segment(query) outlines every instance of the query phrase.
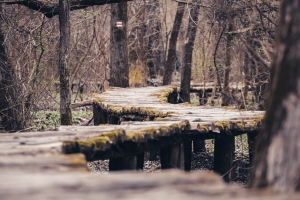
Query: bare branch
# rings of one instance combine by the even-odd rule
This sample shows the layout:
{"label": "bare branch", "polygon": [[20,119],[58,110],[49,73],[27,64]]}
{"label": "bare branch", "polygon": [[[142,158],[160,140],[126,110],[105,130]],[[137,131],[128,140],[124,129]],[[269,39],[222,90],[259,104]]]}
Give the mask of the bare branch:
{"label": "bare branch", "polygon": [[258,59],[269,72],[270,68],[271,63],[267,61],[258,54],[247,42],[243,37],[239,36],[239,37],[246,47],[249,52],[257,59]]}
{"label": "bare branch", "polygon": [[[0,0],[0,4],[2,3],[12,5],[16,4],[18,5],[22,5],[36,11],[43,13],[46,17],[51,18],[59,13],[59,6],[57,2],[44,0],[21,0],[17,1],[13,0]],[[87,7],[97,5],[101,5],[121,2],[121,0],[71,0],[71,11],[74,10],[82,9]],[[126,1],[130,1],[132,0],[128,0]]]}
{"label": "bare branch", "polygon": [[[191,4],[192,4],[192,2],[187,0],[171,0],[176,2],[178,3]],[[212,6],[200,4],[196,4],[200,7],[208,8],[212,8]]]}

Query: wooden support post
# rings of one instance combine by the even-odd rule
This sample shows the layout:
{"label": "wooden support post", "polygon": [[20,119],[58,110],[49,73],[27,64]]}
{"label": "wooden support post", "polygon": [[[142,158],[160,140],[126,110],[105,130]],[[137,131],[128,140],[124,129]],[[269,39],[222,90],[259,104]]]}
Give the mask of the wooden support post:
{"label": "wooden support post", "polygon": [[255,132],[251,132],[247,133],[248,142],[249,154],[250,166],[252,167],[254,164],[254,160],[256,149],[256,144],[258,133],[256,130]]}
{"label": "wooden support post", "polygon": [[107,111],[103,110],[99,105],[95,104],[93,104],[93,111],[94,125],[96,126],[100,124],[107,124],[108,122]]}
{"label": "wooden support post", "polygon": [[118,125],[120,120],[119,117],[113,116],[109,116],[108,119],[108,124],[114,124]]}
{"label": "wooden support post", "polygon": [[176,168],[188,171],[191,169],[191,142],[189,141],[190,142],[181,143],[171,146],[169,146],[161,148],[160,152],[161,162],[161,169],[165,169]]}
{"label": "wooden support post", "polygon": [[137,154],[137,169],[139,170],[143,170],[144,164],[144,152]]}
{"label": "wooden support post", "polygon": [[137,168],[137,156],[127,156],[129,157],[125,157],[113,158],[109,160],[109,171],[113,171],[128,170],[136,170]]}
{"label": "wooden support post", "polygon": [[185,171],[189,171],[191,170],[191,166],[192,150],[192,141],[190,140],[188,140],[184,142],[184,169]]}
{"label": "wooden support post", "polygon": [[235,140],[234,136],[223,136],[225,137],[215,139],[214,148],[214,171],[218,173],[223,176],[223,178],[226,182],[230,182],[231,180],[231,174],[232,176],[231,170],[233,163],[235,147]]}
{"label": "wooden support post", "polygon": [[169,94],[168,99],[168,103],[174,104],[178,104],[177,97],[178,97],[178,93],[176,92],[172,92],[174,93]]}
{"label": "wooden support post", "polygon": [[100,110],[98,109],[100,109],[98,105],[94,103],[93,106],[93,111],[94,125],[99,125],[100,123]]}
{"label": "wooden support post", "polygon": [[171,155],[172,147],[170,146],[166,146],[168,147],[162,147],[160,150],[161,165],[161,169],[168,169],[172,168],[171,159]]}
{"label": "wooden support post", "polygon": [[195,153],[206,152],[205,141],[206,140],[193,140],[193,152]]}

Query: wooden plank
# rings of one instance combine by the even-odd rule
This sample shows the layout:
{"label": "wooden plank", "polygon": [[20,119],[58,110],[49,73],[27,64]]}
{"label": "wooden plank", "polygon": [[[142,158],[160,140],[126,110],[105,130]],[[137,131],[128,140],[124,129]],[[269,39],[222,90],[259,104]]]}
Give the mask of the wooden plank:
{"label": "wooden plank", "polygon": [[0,171],[6,171],[4,170],[15,171],[21,171],[24,173],[41,172],[54,171],[58,172],[75,171],[87,171],[85,156],[82,154],[62,155],[64,154],[50,154],[44,153],[46,154],[32,155],[14,155],[6,156],[0,155]]}
{"label": "wooden plank", "polygon": [[183,173],[176,170],[168,170],[157,173],[118,172],[103,175],[94,173],[70,172],[49,172],[37,171],[33,173],[23,173],[22,171],[0,170],[0,200],[30,200],[53,199],[57,200],[76,199],[104,199],[115,200],[119,199],[142,200],[151,200],[155,199],[162,200],[166,199],[179,200],[197,200],[201,199],[212,200],[268,200],[300,200],[300,193],[290,194],[281,194],[275,193],[270,190],[264,191],[247,190],[237,185],[225,184],[219,176],[211,172],[204,171],[200,171],[189,173]]}
{"label": "wooden plank", "polygon": [[183,143],[184,147],[184,170],[187,171],[191,171],[191,167],[192,155],[192,142],[191,140],[187,140]]}
{"label": "wooden plank", "polygon": [[247,133],[248,146],[249,150],[247,151],[249,151],[249,155],[250,165],[251,167],[254,166],[254,160],[256,149],[256,144],[258,135],[258,131],[253,131],[255,132],[251,132]]}
{"label": "wooden plank", "polygon": [[225,136],[227,137],[217,138],[214,141],[214,171],[220,174],[226,182],[230,182],[231,180],[232,173],[231,171],[233,163],[235,147],[235,143],[234,136]]}

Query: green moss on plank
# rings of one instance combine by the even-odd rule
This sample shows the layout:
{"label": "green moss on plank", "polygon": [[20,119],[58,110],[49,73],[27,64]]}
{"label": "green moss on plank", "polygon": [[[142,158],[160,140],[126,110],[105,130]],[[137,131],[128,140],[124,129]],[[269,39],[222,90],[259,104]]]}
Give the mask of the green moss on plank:
{"label": "green moss on plank", "polygon": [[125,134],[125,130],[121,129],[118,129],[111,131],[100,135],[101,138],[101,136],[105,136],[107,137],[112,141],[116,142],[119,141],[123,141],[125,137],[126,133]]}
{"label": "green moss on plank", "polygon": [[177,87],[175,86],[173,87],[171,87],[167,89],[162,91],[161,93],[155,94],[153,95],[157,96],[160,101],[167,103],[168,101],[168,99],[169,95],[173,93],[173,92],[177,92]]}
{"label": "green moss on plank", "polygon": [[186,121],[181,122],[174,124],[173,124],[169,126],[162,126],[159,128],[160,132],[160,134],[161,136],[168,135],[176,133],[179,134],[183,132],[181,131],[188,130],[191,128],[191,127],[189,123],[190,122],[186,120]]}
{"label": "green moss on plank", "polygon": [[138,114],[139,113],[141,115],[152,117],[155,118],[159,118],[157,117],[163,118],[168,116],[168,113],[161,112],[150,108],[139,108]]}
{"label": "green moss on plank", "polygon": [[257,115],[259,116],[253,116],[255,117],[251,118],[259,124],[263,124],[262,123],[264,119],[265,115]]}
{"label": "green moss on plank", "polygon": [[115,115],[119,116],[120,115],[121,115],[123,111],[122,112],[122,107],[112,106],[113,105],[108,105],[107,111],[112,114]]}
{"label": "green moss on plank", "polygon": [[156,138],[158,135],[157,129],[155,128],[149,128],[142,130],[143,131],[146,136],[147,134],[148,139],[150,136],[152,138]]}
{"label": "green moss on plank", "polygon": [[188,120],[187,120],[177,123],[180,130],[187,130],[191,129],[191,128],[190,124]]}
{"label": "green moss on plank", "polygon": [[171,129],[173,133],[181,133],[181,131],[178,124],[172,124],[170,127],[170,131]]}
{"label": "green moss on plank", "polygon": [[98,136],[98,137],[87,139],[80,140],[76,141],[63,141],[63,149],[65,153],[80,153],[78,152],[85,153],[97,151],[103,151],[107,150],[110,146],[111,143],[114,143],[124,141],[125,137],[125,131],[121,129],[117,129],[117,130],[107,132]]}
{"label": "green moss on plank", "polygon": [[80,152],[85,153],[89,152],[93,152],[95,148],[95,138],[91,139],[83,140],[78,140],[77,142],[79,146]]}
{"label": "green moss on plank", "polygon": [[200,124],[200,132],[208,133],[209,131],[209,127],[206,125],[204,125]]}
{"label": "green moss on plank", "polygon": [[237,120],[239,121],[235,121],[234,124],[235,124],[237,129],[239,130],[243,130],[245,127],[245,122],[241,120]]}
{"label": "green moss on plank", "polygon": [[126,139],[127,141],[140,142],[145,142],[146,139],[154,139],[161,136],[167,136],[173,134],[180,134],[184,130],[190,129],[190,125],[188,121],[184,121],[178,123],[172,124],[168,126],[162,126],[155,128],[148,128],[132,132],[127,133],[126,135]]}
{"label": "green moss on plank", "polygon": [[134,132],[130,132],[126,134],[126,141],[139,142],[144,142],[145,138],[143,133],[140,131],[136,131]]}
{"label": "green moss on plank", "polygon": [[214,126],[218,127],[221,131],[229,131],[231,127],[230,122],[228,121],[217,121],[219,122],[215,122],[214,125]]}
{"label": "green moss on plank", "polygon": [[137,113],[137,108],[133,107],[126,106],[122,107],[122,110],[123,114],[133,114]]}
{"label": "green moss on plank", "polygon": [[104,100],[102,98],[98,97],[97,97],[93,99],[93,103],[96,104],[100,105]]}
{"label": "green moss on plank", "polygon": [[90,138],[91,143],[95,144],[94,145],[94,147],[93,151],[97,150],[104,151],[109,147],[110,147],[110,143],[111,139],[107,136],[102,136],[98,137],[95,138],[91,139]]}
{"label": "green moss on plank", "polygon": [[170,127],[168,126],[162,126],[160,127],[159,128],[159,136],[165,136],[170,135]]}

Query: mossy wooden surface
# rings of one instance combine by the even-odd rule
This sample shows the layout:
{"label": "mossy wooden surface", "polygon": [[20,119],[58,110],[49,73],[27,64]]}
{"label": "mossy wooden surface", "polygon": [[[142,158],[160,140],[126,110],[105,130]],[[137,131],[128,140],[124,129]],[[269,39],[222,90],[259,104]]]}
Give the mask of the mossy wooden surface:
{"label": "mossy wooden surface", "polygon": [[174,104],[162,103],[161,98],[178,91],[176,87],[167,86],[161,87],[131,88],[111,88],[104,93],[95,97],[94,102],[113,115],[117,115],[121,117],[126,114],[130,114],[147,116],[145,120],[155,120],[157,121],[129,122],[121,121],[121,125],[97,126],[86,127],[72,126],[61,126],[58,131],[19,133],[10,134],[8,133],[1,134],[0,143],[0,156],[21,155],[38,155],[48,153],[58,154],[65,153],[89,152],[90,153],[109,150],[113,144],[120,143],[125,141],[144,142],[150,139],[155,139],[161,136],[167,137],[173,134],[179,134],[186,133],[190,129],[202,134],[220,131],[226,132],[230,130],[247,131],[257,130],[261,125],[263,118],[263,112],[228,110],[220,108],[199,106],[187,106],[180,104]]}
{"label": "mossy wooden surface", "polygon": [[230,130],[231,126],[230,122],[228,121],[219,121],[212,124],[215,124],[213,125],[219,128],[220,130],[225,132]]}
{"label": "mossy wooden surface", "polygon": [[[120,156],[123,150],[126,150],[126,144],[135,146],[141,152],[146,150],[142,148],[151,148],[148,141],[159,141],[155,145],[170,145],[172,141],[183,142],[190,137],[201,139],[214,137],[213,133],[218,134],[218,131],[226,132],[238,130],[239,132],[254,131],[260,127],[263,119],[263,112],[241,111],[224,109],[220,108],[166,103],[168,99],[168,95],[178,91],[176,87],[166,86],[161,87],[131,88],[111,88],[107,91],[95,97],[94,102],[94,108],[100,108],[107,112],[107,116],[129,117],[132,115],[141,115],[145,121],[124,121],[120,120],[121,125],[81,126],[62,126],[56,131],[17,133],[2,133],[0,139],[0,171],[4,170],[13,169],[24,171],[40,170],[45,169],[57,172],[78,171],[86,171],[86,159],[93,160],[108,158],[111,156]],[[132,155],[136,152],[125,152],[125,155]]]}
{"label": "mossy wooden surface", "polygon": [[[236,127],[241,130],[249,130],[250,128],[258,128],[261,123],[261,117],[265,113],[261,111],[245,111],[233,109],[204,106],[193,106],[189,104],[172,104],[166,103],[168,100],[168,96],[173,93],[179,92],[178,88],[174,86],[162,86],[160,87],[130,88],[122,89],[124,88],[114,88],[110,90],[105,94],[101,94],[96,97],[101,99],[101,102],[97,102],[104,110],[110,107],[118,107],[118,109],[110,109],[111,114],[120,116],[128,114],[133,114],[137,115],[148,116],[143,119],[147,120],[168,121],[174,121],[172,120],[181,121],[188,120],[192,124],[199,124],[198,121],[208,124],[217,123],[218,127],[225,131],[231,128],[235,121],[247,121],[243,127],[241,123],[236,123]],[[227,125],[220,122],[228,121],[233,122],[233,124]],[[250,123],[251,119],[254,123]]]}

